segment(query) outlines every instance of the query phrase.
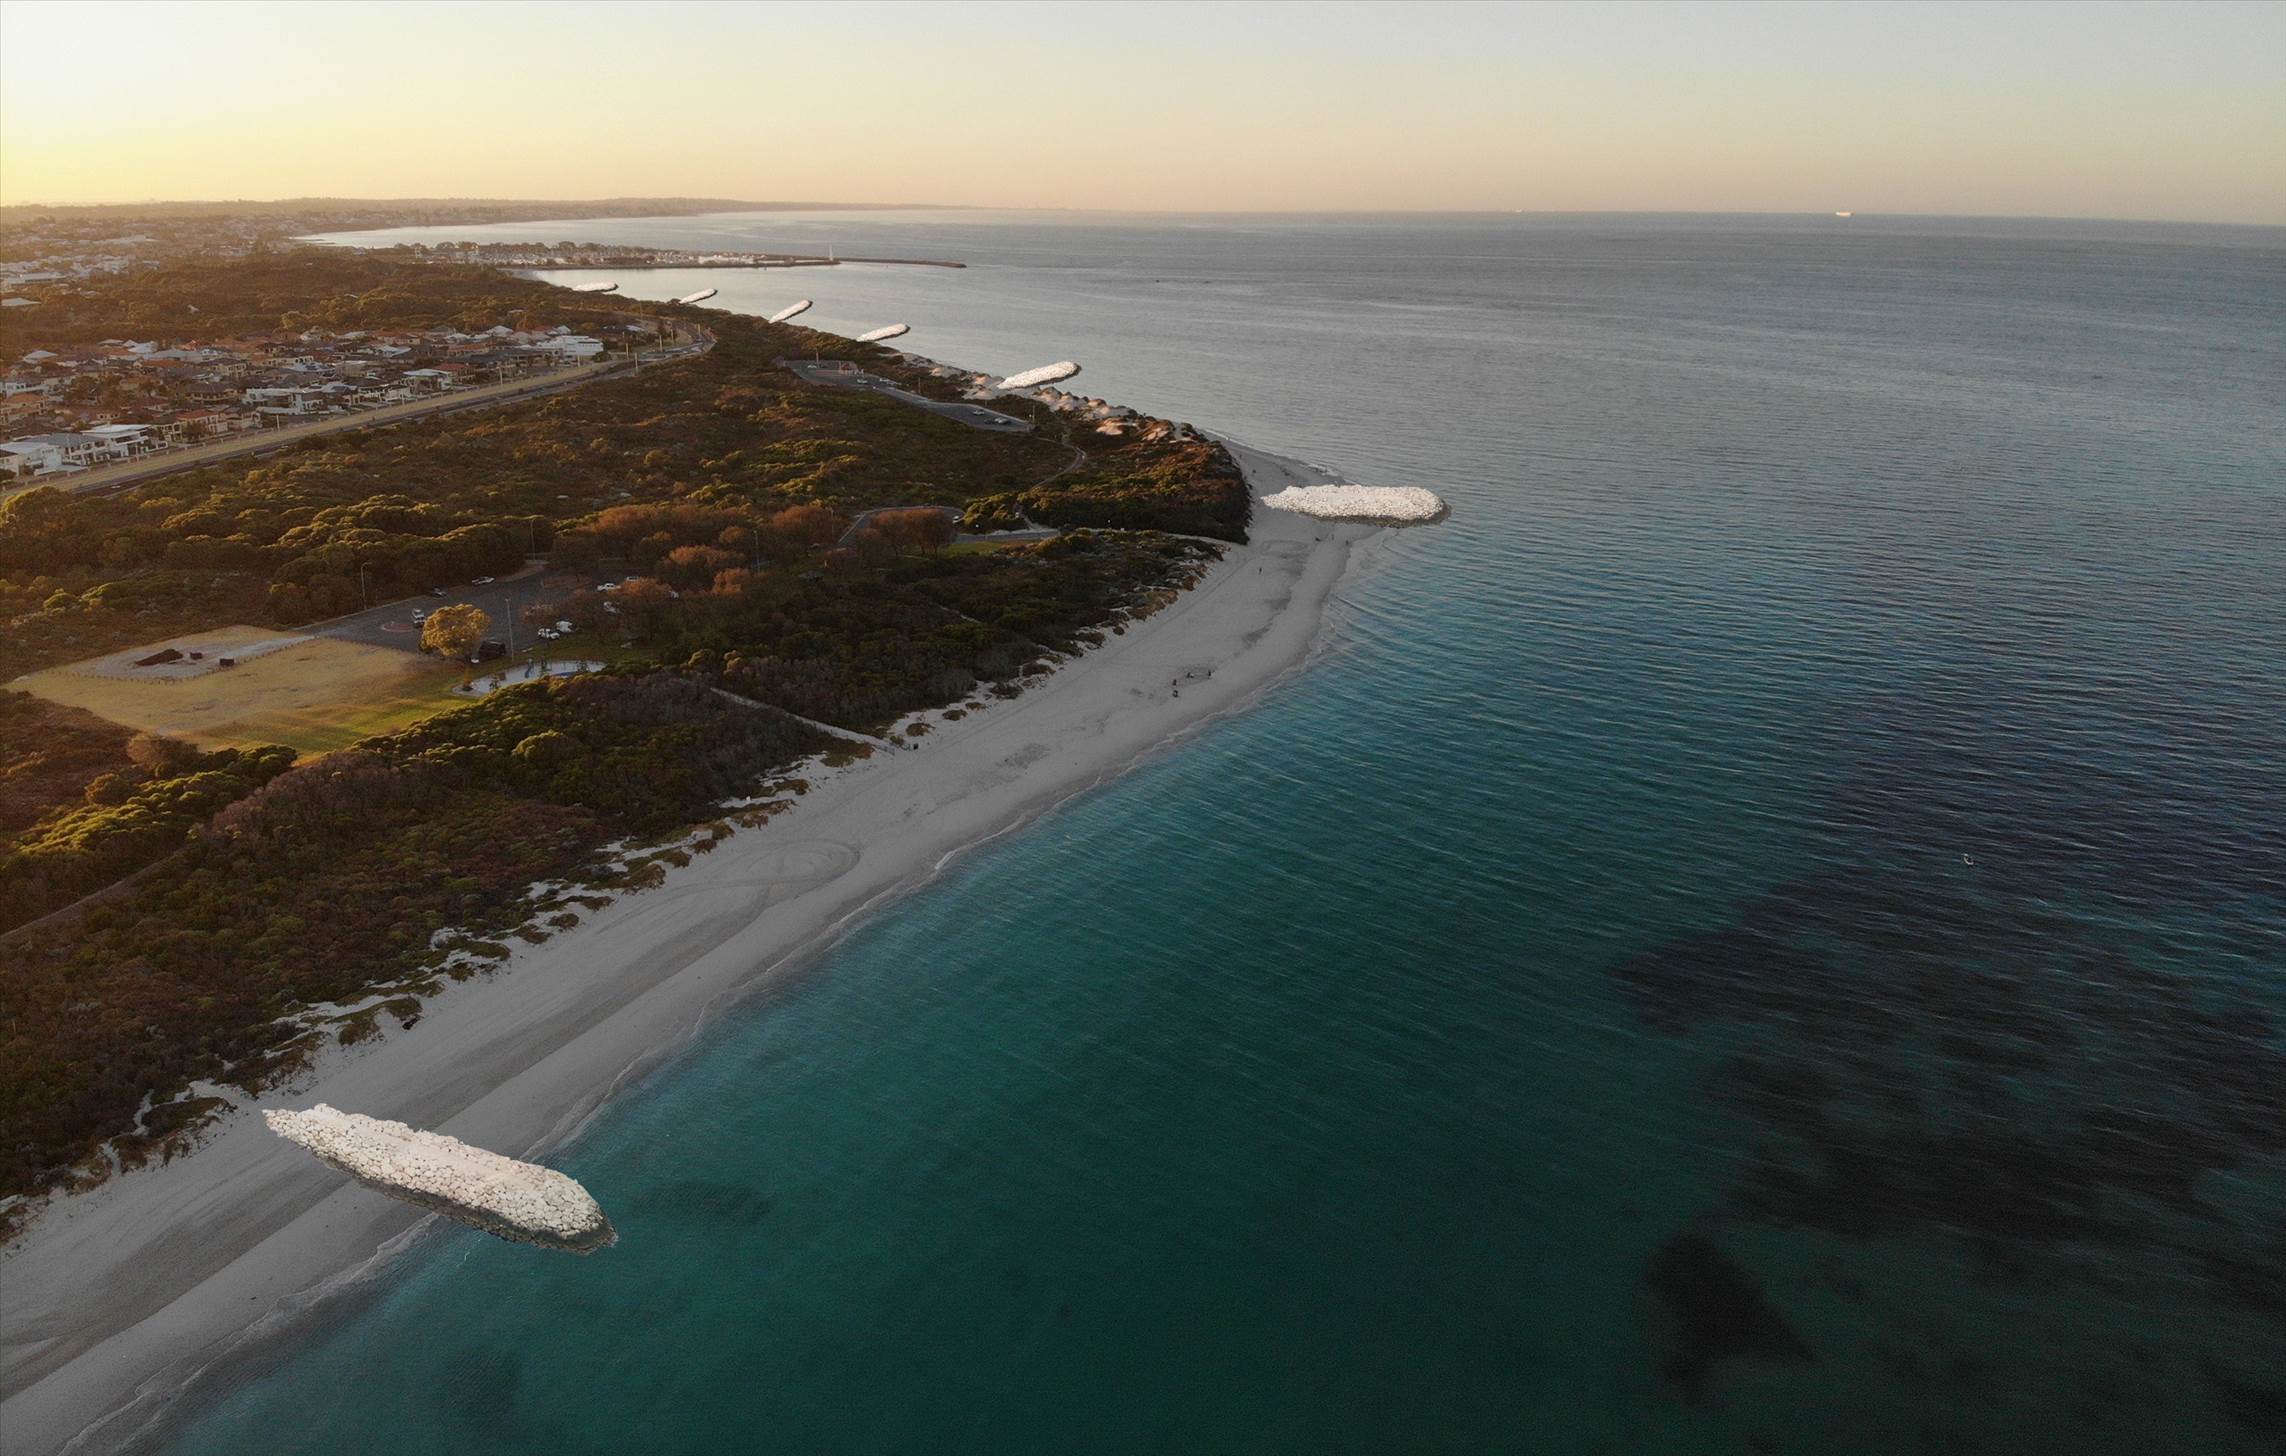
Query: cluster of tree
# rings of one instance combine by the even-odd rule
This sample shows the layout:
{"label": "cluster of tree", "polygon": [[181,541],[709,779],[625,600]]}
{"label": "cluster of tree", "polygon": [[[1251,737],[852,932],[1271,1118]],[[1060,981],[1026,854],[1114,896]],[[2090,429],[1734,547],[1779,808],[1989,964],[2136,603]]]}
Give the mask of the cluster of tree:
{"label": "cluster of tree", "polygon": [[262,787],[290,767],[295,753],[283,746],[204,753],[179,741],[144,733],[123,746],[127,764],[92,778],[84,787],[80,804],[59,807],[14,834],[0,849],[0,932],[12,929],[131,874],[185,845],[186,837],[224,808]]}
{"label": "cluster of tree", "polygon": [[959,700],[983,683],[1006,683],[1030,665],[1079,647],[1109,617],[1185,580],[1213,556],[1213,548],[1162,536],[1078,533],[1055,540],[978,553],[925,553],[906,557],[883,572],[766,574],[670,601],[646,627],[646,643],[664,658],[719,665],[724,683],[747,696],[842,726],[873,730],[906,713]]}
{"label": "cluster of tree", "polygon": [[967,556],[926,557],[902,562],[887,574],[892,584],[909,585],[968,620],[986,624],[1058,652],[1069,652],[1097,641],[1106,622],[1137,607],[1154,590],[1183,585],[1220,555],[1218,548],[1164,535],[1076,531],[1032,545]]}
{"label": "cluster of tree", "polygon": [[906,555],[938,552],[952,544],[958,531],[952,514],[929,506],[875,512],[850,536],[849,547],[860,561],[876,566]]}
{"label": "cluster of tree", "polygon": [[848,521],[832,508],[813,502],[773,509],[680,502],[613,506],[556,536],[552,558],[561,568],[590,571],[612,566],[671,575],[678,585],[701,585],[711,580],[713,572],[733,566],[761,567],[765,562],[789,564],[841,536]]}
{"label": "cluster of tree", "polygon": [[735,704],[685,673],[656,672],[520,684],[406,730],[277,774],[224,809],[176,855],[63,928],[28,926],[9,947],[10,975],[0,978],[0,1193],[49,1187],[101,1140],[128,1129],[147,1094],[163,1100],[200,1076],[259,1081],[296,1052],[279,1020],[304,1005],[354,997],[371,986],[435,973],[445,953],[432,942],[440,930],[493,935],[527,918],[529,886],[593,873],[598,847],[631,834],[661,833],[710,815],[714,805],[827,744],[791,718]]}
{"label": "cluster of tree", "polygon": [[12,581],[0,581],[0,601],[15,608],[0,617],[0,678],[83,659],[180,632],[225,624],[262,621],[267,608],[268,590],[263,578],[235,572],[158,569],[117,576],[82,569],[57,575],[29,573]]}
{"label": "cluster of tree", "polygon": [[1243,542],[1251,517],[1252,497],[1240,469],[1219,442],[1170,434],[1154,442],[1138,436],[1088,437],[1088,466],[1034,487],[984,496],[970,502],[964,522],[974,531],[1013,530],[1028,524],[1162,531]]}
{"label": "cluster of tree", "polygon": [[[477,575],[503,575],[521,568],[529,550],[548,539],[542,522],[529,519],[461,524],[431,535],[347,526],[328,531],[323,543],[276,567],[269,588],[270,619],[286,626],[322,619],[431,588],[465,582]],[[315,528],[303,527],[287,535],[304,535]]]}
{"label": "cluster of tree", "polygon": [[57,294],[35,309],[0,311],[0,355],[12,359],[37,348],[58,349],[117,337],[173,343],[322,327],[334,330],[490,327],[499,323],[546,326],[567,320],[566,296],[559,290],[493,270],[426,267],[382,254],[310,246],[233,259],[191,257],[109,279],[98,293]]}
{"label": "cluster of tree", "polygon": [[130,766],[127,747],[134,732],[80,709],[52,703],[25,693],[0,689],[0,843],[6,841],[60,809],[80,803],[88,786],[99,776]]}

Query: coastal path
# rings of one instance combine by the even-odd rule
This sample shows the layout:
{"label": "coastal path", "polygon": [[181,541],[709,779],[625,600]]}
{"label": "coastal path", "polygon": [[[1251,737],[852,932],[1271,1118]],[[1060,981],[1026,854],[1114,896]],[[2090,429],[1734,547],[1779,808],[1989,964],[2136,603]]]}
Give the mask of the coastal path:
{"label": "coastal path", "polygon": [[725,700],[750,709],[779,715],[800,723],[822,734],[887,750],[900,750],[914,746],[892,741],[803,716],[777,706],[743,696],[722,688],[713,688],[715,694]]}
{"label": "coastal path", "polygon": [[890,380],[858,370],[841,361],[804,361],[781,359],[776,362],[812,385],[860,389],[879,393],[976,429],[1009,433],[1031,433],[1032,423],[970,403],[933,400],[900,387]]}

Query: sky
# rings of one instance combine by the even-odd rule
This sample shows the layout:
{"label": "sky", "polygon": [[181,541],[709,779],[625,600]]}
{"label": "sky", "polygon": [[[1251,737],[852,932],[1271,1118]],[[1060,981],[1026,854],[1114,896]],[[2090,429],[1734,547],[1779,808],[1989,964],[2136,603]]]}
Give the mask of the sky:
{"label": "sky", "polygon": [[1823,212],[2113,217],[2286,224],[2286,4],[1790,4],[1676,5],[483,3],[121,3],[0,0],[0,203],[307,196],[569,198],[648,196],[1177,211],[1453,210]]}

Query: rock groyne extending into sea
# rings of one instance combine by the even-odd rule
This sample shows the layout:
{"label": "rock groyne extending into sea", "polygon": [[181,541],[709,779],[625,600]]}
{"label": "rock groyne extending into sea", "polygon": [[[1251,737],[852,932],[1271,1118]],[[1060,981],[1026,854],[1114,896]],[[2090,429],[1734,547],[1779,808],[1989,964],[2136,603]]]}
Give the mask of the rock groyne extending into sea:
{"label": "rock groyne extending into sea", "polygon": [[1290,487],[1261,498],[1264,505],[1321,519],[1376,524],[1425,524],[1443,520],[1450,513],[1444,501],[1433,492],[1417,487],[1391,487],[1338,484]]}
{"label": "rock groyne extending into sea", "polygon": [[407,1124],[343,1112],[322,1103],[304,1111],[272,1110],[263,1114],[270,1128],[329,1165],[388,1196],[437,1212],[505,1239],[584,1254],[614,1243],[617,1236],[601,1208],[579,1183],[561,1172],[473,1147],[445,1135],[414,1129]]}

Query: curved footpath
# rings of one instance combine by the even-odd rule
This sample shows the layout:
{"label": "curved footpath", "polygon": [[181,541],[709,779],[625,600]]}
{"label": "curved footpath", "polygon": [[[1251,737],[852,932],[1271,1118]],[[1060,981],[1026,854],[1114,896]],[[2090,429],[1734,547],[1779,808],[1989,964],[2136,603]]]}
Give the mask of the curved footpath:
{"label": "curved footpath", "polygon": [[[1113,777],[1206,720],[1242,708],[1307,659],[1322,637],[1329,598],[1362,561],[1351,549],[1382,528],[1322,523],[1257,506],[1252,541],[1229,552],[1192,591],[1014,700],[936,727],[914,752],[882,754],[831,777],[761,828],[743,830],[651,891],[627,897],[540,947],[521,947],[502,969],[430,1000],[417,1027],[331,1058],[289,1091],[259,1098],[253,1110],[333,1104],[529,1158],[564,1141],[613,1093],[682,1045],[712,1013],[828,946],[859,916],[931,879],[951,857]],[[0,1261],[0,1449],[17,1456],[114,1449],[159,1419],[197,1373],[248,1342],[275,1333],[330,1289],[364,1276],[403,1246],[425,1217],[320,1166],[245,1110],[228,1117],[195,1152],[52,1206]],[[1232,444],[1256,496],[1326,480],[1311,467]]]}

